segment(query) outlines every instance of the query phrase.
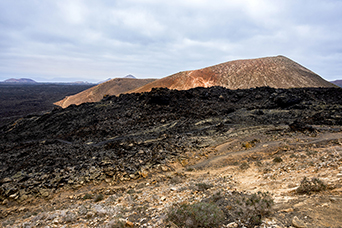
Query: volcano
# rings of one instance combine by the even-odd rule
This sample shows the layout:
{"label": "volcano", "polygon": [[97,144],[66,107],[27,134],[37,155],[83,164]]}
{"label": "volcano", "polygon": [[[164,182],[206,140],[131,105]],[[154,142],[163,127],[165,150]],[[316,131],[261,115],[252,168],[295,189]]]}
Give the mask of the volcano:
{"label": "volcano", "polygon": [[253,59],[231,61],[205,68],[197,70],[186,71],[180,72],[145,85],[130,92],[146,92],[156,87],[166,87],[170,89],[185,90],[196,87],[203,87],[220,86],[231,89],[246,89],[267,86],[275,88],[290,88],[313,87],[337,87],[320,76],[299,64],[284,56],[277,56],[275,57],[269,57]]}
{"label": "volcano", "polygon": [[101,100],[105,96],[118,95],[125,92],[142,86],[152,82],[156,79],[137,79],[130,77],[126,77],[124,78],[118,78],[112,79],[90,88],[74,95],[65,97],[64,99],[59,101],[54,104],[65,108],[72,104],[78,105],[83,103],[90,102],[96,102]]}
{"label": "volcano", "polygon": [[100,101],[104,95],[118,95],[122,93],[132,93],[149,92],[153,88],[158,88],[165,87],[169,89],[184,90],[199,87],[205,87],[219,86],[230,89],[245,89],[268,86],[274,88],[294,88],[317,87],[335,87],[337,86],[325,80],[317,74],[288,58],[283,56],[270,57],[231,61],[208,67],[196,70],[184,71],[156,80],[150,79],[133,79],[127,78],[113,79],[75,95],[67,97],[62,100],[54,103],[64,108],[72,104],[79,104],[87,102],[91,102]]}

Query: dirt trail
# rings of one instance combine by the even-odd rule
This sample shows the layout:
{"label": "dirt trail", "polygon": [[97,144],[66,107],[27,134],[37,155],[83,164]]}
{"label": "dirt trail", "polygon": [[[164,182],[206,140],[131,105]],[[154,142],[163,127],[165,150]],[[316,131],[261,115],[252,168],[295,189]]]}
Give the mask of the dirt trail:
{"label": "dirt trail", "polygon": [[[306,136],[294,139],[292,138],[285,138],[281,140],[275,141],[268,141],[256,144],[253,148],[238,150],[236,151],[229,148],[234,144],[242,143],[241,140],[235,139],[229,141],[220,145],[216,146],[215,149],[220,155],[218,156],[212,156],[208,159],[204,161],[191,166],[189,168],[197,169],[212,168],[216,166],[222,166],[223,163],[233,157],[237,156],[241,156],[254,154],[269,153],[276,153],[281,148],[288,146],[300,146],[324,143],[334,140],[342,140],[342,132],[336,133],[325,132],[319,134],[315,137]],[[292,143],[286,143],[290,141]]]}

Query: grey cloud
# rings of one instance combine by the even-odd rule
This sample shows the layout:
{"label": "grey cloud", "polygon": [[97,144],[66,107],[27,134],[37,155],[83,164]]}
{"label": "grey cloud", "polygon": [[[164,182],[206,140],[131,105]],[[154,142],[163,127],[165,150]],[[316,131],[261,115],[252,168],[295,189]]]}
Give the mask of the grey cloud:
{"label": "grey cloud", "polygon": [[162,77],[183,70],[199,68],[239,58],[254,58],[272,55],[283,54],[319,73],[328,80],[340,77],[339,71],[342,65],[339,60],[341,56],[341,33],[339,28],[342,18],[342,3],[337,0],[322,1],[266,0],[257,1],[247,0],[225,0],[221,1],[197,0],[187,0],[163,1],[151,0],[101,1],[84,0],[66,1],[18,1],[2,0],[0,4],[0,59],[5,60],[0,62],[0,80],[4,80],[10,75],[35,75],[41,79],[52,80],[59,78],[66,80],[70,77],[91,81],[99,81],[110,77],[121,76],[131,73],[139,77]]}

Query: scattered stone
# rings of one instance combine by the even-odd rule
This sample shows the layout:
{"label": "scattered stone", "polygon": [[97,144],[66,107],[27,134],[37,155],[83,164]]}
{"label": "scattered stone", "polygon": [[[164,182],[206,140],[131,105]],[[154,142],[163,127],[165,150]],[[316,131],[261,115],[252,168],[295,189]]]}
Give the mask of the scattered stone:
{"label": "scattered stone", "polygon": [[148,172],[145,170],[141,170],[140,172],[139,170],[139,176],[140,174],[143,178],[147,178],[148,176]]}
{"label": "scattered stone", "polygon": [[329,207],[329,204],[328,203],[324,203],[320,206],[323,207]]}
{"label": "scattered stone", "polygon": [[163,172],[167,172],[168,171],[168,167],[167,167],[163,165],[162,167],[161,165],[161,169]]}
{"label": "scattered stone", "polygon": [[177,225],[170,221],[170,223],[169,221],[166,225],[166,227],[171,228],[179,228]]}
{"label": "scattered stone", "polygon": [[134,227],[134,224],[131,222],[127,220],[125,224],[125,227]]}
{"label": "scattered stone", "polygon": [[305,205],[303,202],[300,202],[294,205],[292,206],[295,208],[301,207]]}
{"label": "scattered stone", "polygon": [[12,179],[8,177],[4,178],[0,181],[1,184],[7,183],[12,181]]}
{"label": "scattered stone", "polygon": [[49,190],[45,189],[41,189],[40,192],[41,196],[46,198],[49,197],[50,193],[49,194]]}
{"label": "scattered stone", "polygon": [[290,213],[294,211],[294,209],[293,208],[289,208],[287,209],[281,210],[281,212]]}
{"label": "scattered stone", "polygon": [[227,223],[226,228],[237,228],[238,226],[239,225],[235,222],[232,222],[228,224]]}
{"label": "scattered stone", "polygon": [[292,225],[297,228],[307,228],[307,227],[303,221],[301,220],[296,216],[292,219]]}
{"label": "scattered stone", "polygon": [[189,164],[189,160],[187,159],[180,159],[180,164],[184,167],[188,165]]}
{"label": "scattered stone", "polygon": [[331,202],[335,203],[342,202],[342,199],[340,198],[331,197],[330,200]]}

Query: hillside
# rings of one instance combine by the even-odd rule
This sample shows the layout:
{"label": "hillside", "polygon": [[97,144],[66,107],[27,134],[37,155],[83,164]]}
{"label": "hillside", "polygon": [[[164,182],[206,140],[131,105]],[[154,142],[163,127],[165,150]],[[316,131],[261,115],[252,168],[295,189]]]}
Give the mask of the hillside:
{"label": "hillside", "polygon": [[2,83],[15,84],[37,84],[37,82],[31,79],[27,78],[21,78],[19,79],[11,78],[9,79],[8,79],[2,82]]}
{"label": "hillside", "polygon": [[336,81],[332,81],[330,82],[340,87],[342,87],[342,80],[334,80]]}
{"label": "hillside", "polygon": [[342,88],[304,88],[278,89],[267,87],[249,89],[231,90],[221,87],[210,87],[185,90],[154,89],[150,92],[109,96],[99,102],[89,103],[51,111],[42,115],[28,116],[0,128],[0,220],[4,227],[66,226],[77,227],[248,227],[341,227],[342,187],[341,179],[342,175]]}
{"label": "hillside", "polygon": [[173,75],[160,79],[129,92],[144,92],[149,91],[153,88],[158,87],[165,87],[172,89],[185,90],[196,87],[201,87],[220,86],[231,89],[243,89],[267,86],[275,88],[289,88],[312,87],[334,87],[334,85],[325,80],[318,75],[286,57],[282,56],[278,56],[274,57],[270,57],[254,59],[232,61],[205,68],[197,70],[179,72]]}
{"label": "hillside", "polygon": [[125,92],[142,86],[152,82],[156,79],[134,79],[131,75],[126,78],[117,78],[109,80],[93,87],[74,95],[65,97],[64,99],[54,103],[54,104],[65,108],[72,104],[78,105],[82,103],[93,102],[100,101],[104,96],[117,95]]}

